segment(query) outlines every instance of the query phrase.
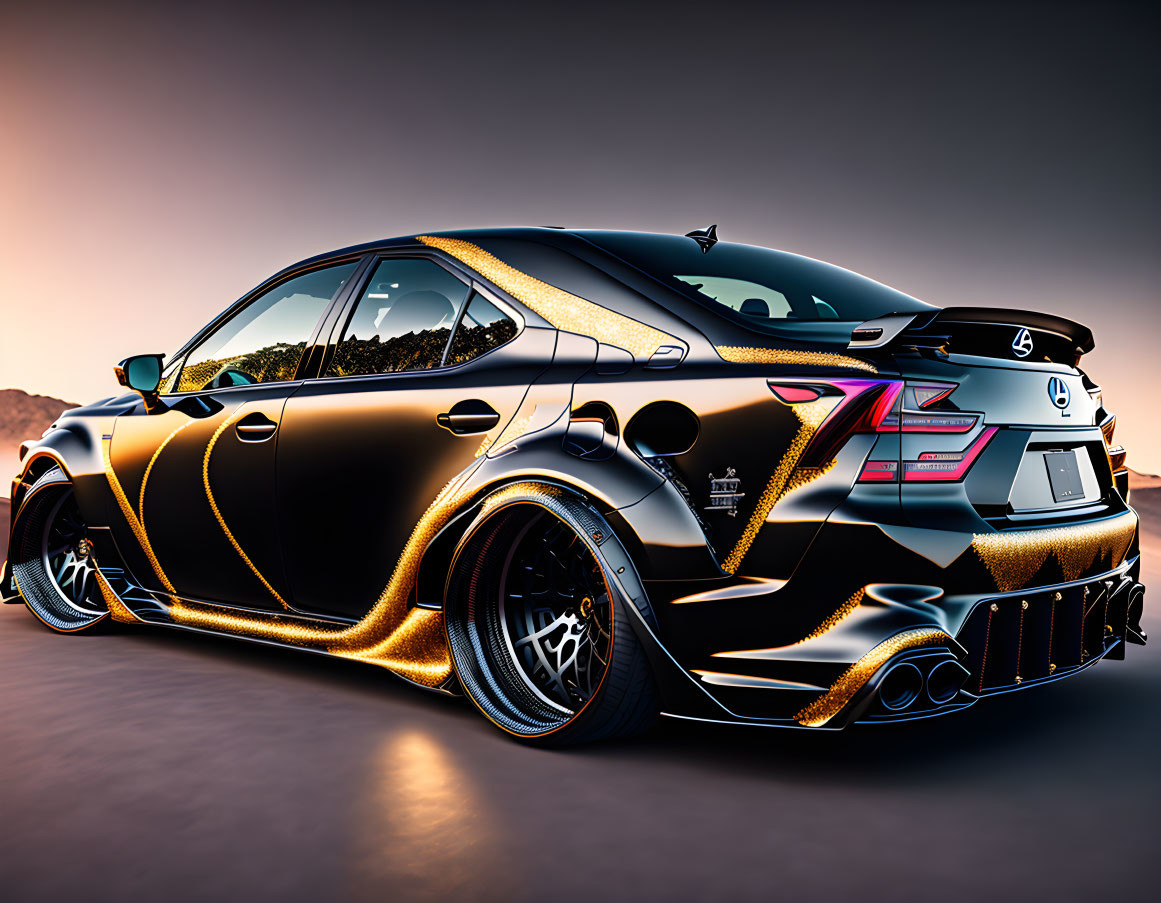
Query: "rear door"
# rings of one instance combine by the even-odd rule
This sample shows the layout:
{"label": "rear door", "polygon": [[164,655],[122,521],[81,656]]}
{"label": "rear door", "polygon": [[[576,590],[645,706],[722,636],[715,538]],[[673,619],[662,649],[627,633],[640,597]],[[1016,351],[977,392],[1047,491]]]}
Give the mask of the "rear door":
{"label": "rear door", "polygon": [[429,256],[392,255],[379,261],[346,312],[318,377],[306,381],[290,398],[283,413],[278,452],[277,478],[281,536],[294,608],[304,612],[346,619],[361,618],[381,595],[419,518],[449,481],[473,464],[517,410],[530,383],[552,359],[553,332],[521,328],[520,315]]}

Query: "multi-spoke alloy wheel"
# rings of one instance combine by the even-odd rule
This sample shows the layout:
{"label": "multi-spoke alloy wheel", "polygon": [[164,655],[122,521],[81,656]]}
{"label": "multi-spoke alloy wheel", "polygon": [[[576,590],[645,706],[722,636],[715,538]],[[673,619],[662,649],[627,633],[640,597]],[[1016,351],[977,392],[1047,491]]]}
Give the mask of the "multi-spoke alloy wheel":
{"label": "multi-spoke alloy wheel", "polygon": [[13,537],[10,564],[21,594],[29,608],[44,623],[55,630],[71,632],[91,626],[105,618],[108,612],[96,579],[90,540],[74,496],[72,485],[60,470],[54,468],[42,476],[28,491],[27,501],[23,504]]}
{"label": "multi-spoke alloy wheel", "polygon": [[650,724],[656,712],[652,682],[643,654],[626,620],[627,614],[614,583],[608,577],[600,553],[570,514],[572,503],[556,494],[539,497],[533,491],[481,516],[469,530],[454,563],[448,589],[446,614],[449,640],[460,681],[469,696],[493,723],[520,737],[547,744],[574,743],[637,732]]}

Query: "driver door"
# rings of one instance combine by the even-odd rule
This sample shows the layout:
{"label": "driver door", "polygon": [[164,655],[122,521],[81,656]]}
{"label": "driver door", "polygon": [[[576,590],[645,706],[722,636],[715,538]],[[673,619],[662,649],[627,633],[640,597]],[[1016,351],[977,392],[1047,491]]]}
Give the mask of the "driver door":
{"label": "driver door", "polygon": [[[282,557],[277,540],[275,493],[275,461],[284,404],[297,385],[305,351],[330,305],[343,290],[358,264],[358,260],[299,273],[254,297],[217,325],[190,350],[164,386],[165,412],[148,414],[143,406],[117,419],[110,443],[110,462],[128,504],[145,531],[158,565],[180,596],[193,599],[265,610],[285,610],[288,595]],[[117,539],[122,548],[140,547],[122,512]],[[164,587],[151,566],[135,565],[136,576],[156,590]]]}

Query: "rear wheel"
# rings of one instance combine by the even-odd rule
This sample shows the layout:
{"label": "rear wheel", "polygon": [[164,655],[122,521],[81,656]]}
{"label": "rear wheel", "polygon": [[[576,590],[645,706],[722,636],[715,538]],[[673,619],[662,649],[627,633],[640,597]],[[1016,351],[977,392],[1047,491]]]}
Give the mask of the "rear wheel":
{"label": "rear wheel", "polygon": [[[461,544],[448,585],[446,619],[450,646],[463,690],[492,722],[518,738],[542,745],[565,745],[633,734],[646,729],[656,717],[655,693],[645,656],[627,620],[626,603],[606,569],[600,550],[569,509],[578,503],[554,493],[541,497],[533,490],[492,509],[488,504]],[[595,515],[583,508],[586,522]]]}
{"label": "rear wheel", "polygon": [[108,610],[97,582],[87,528],[76,502],[71,483],[60,468],[53,468],[40,477],[29,490],[18,517],[10,551],[10,565],[18,588],[28,608],[48,627],[59,632],[76,632],[93,626],[108,617]]}

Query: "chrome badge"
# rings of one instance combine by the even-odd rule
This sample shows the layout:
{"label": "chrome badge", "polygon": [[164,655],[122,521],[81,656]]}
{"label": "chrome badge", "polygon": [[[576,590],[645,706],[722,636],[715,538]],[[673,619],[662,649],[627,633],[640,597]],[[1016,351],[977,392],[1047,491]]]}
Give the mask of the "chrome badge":
{"label": "chrome badge", "polygon": [[1055,406],[1062,410],[1068,407],[1070,403],[1070,391],[1065,381],[1059,377],[1051,377],[1048,383],[1048,390],[1049,396]]}
{"label": "chrome badge", "polygon": [[1015,355],[1020,358],[1025,358],[1033,351],[1033,341],[1028,328],[1021,327],[1012,343],[1012,349]]}
{"label": "chrome badge", "polygon": [[745,492],[739,492],[740,482],[733,467],[728,467],[723,478],[715,478],[713,474],[709,473],[710,487],[710,503],[705,510],[710,511],[723,511],[731,517],[736,517],[739,500],[745,496]]}

